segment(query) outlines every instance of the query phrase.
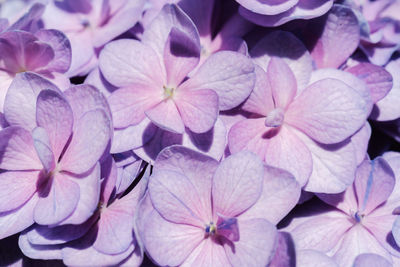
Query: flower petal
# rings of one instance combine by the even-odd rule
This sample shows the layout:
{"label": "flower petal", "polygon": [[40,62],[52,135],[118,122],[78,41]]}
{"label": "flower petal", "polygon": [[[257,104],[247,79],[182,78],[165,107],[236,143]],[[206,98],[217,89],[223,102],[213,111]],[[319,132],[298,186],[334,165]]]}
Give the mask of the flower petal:
{"label": "flower petal", "polygon": [[285,115],[285,119],[287,123],[296,127],[312,138],[321,143],[331,144],[340,142],[356,132],[365,122],[368,113],[365,100],[361,98],[357,92],[341,81],[334,79],[325,79],[316,82],[305,89],[290,105]]}
{"label": "flower petal", "polygon": [[146,116],[156,125],[162,129],[168,131],[181,134],[184,132],[184,125],[180,114],[174,101],[168,99],[159,103],[155,106],[145,112]]}
{"label": "flower petal", "polygon": [[66,145],[71,134],[74,121],[71,108],[68,102],[58,93],[50,90],[42,90],[38,96],[36,107],[36,118],[37,124],[45,130],[48,136],[55,159],[58,160],[63,150]]}
{"label": "flower petal", "polygon": [[72,139],[60,162],[60,168],[63,170],[72,172],[78,174],[84,173],[94,166],[95,164],[100,158],[105,150],[110,138],[110,121],[103,110],[98,109],[96,110],[90,111],[83,115],[79,121],[75,122],[75,125]]}
{"label": "flower petal", "polygon": [[262,187],[264,170],[262,162],[257,155],[247,151],[243,151],[230,156],[220,163],[213,177],[212,194],[212,204],[214,214],[221,214],[228,217],[234,217],[253,206],[259,198],[262,192]]}

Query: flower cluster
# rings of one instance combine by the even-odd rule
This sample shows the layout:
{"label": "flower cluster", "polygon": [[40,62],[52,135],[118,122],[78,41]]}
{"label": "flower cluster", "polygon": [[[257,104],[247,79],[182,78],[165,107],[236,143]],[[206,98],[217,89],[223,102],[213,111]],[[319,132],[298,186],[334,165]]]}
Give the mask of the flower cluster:
{"label": "flower cluster", "polygon": [[6,0],[0,2],[0,265],[135,266],[267,266],[275,267],[310,266],[400,266],[400,1],[391,0]]}

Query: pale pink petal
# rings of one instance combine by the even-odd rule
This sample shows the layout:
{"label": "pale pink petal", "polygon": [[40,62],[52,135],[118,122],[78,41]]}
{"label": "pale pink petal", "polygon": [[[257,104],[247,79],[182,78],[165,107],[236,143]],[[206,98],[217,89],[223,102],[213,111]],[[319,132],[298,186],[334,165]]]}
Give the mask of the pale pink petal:
{"label": "pale pink petal", "polygon": [[32,198],[32,195],[36,192],[37,182],[39,178],[39,171],[9,171],[7,172],[0,173],[0,213],[16,209],[25,204],[28,200]]}
{"label": "pale pink petal", "polygon": [[37,97],[42,90],[49,89],[60,93],[60,91],[54,84],[34,73],[25,72],[16,75],[7,93],[4,108],[4,113],[10,125],[18,125],[30,131],[31,130],[36,127],[36,105]]}
{"label": "pale pink petal", "polygon": [[247,9],[252,11],[258,14],[269,15],[275,15],[286,11],[295,6],[299,1],[299,0],[278,1],[270,0],[261,1],[257,0],[237,0],[238,3]]}
{"label": "pale pink petal", "polygon": [[355,183],[355,187],[359,205],[358,204],[358,209],[360,213],[364,214],[368,214],[374,210],[377,207],[386,201],[392,192],[394,187],[395,181],[395,177],[393,171],[385,160],[381,158],[378,158],[372,161],[366,160],[358,167],[356,174]]}
{"label": "pale pink petal", "polygon": [[351,137],[351,142],[353,145],[355,149],[356,155],[356,159],[357,165],[361,164],[361,163],[365,158],[367,153],[368,145],[369,141],[371,137],[371,127],[369,123],[365,122],[364,126]]}
{"label": "pale pink petal", "polygon": [[335,246],[346,232],[352,227],[353,223],[349,220],[346,215],[338,211],[331,211],[321,215],[312,217],[297,226],[290,232],[292,235],[297,249],[315,249],[323,252],[327,252],[334,248]]}
{"label": "pale pink petal", "polygon": [[356,257],[356,258],[353,265],[355,267],[374,266],[385,267],[389,267],[393,266],[390,261],[389,261],[383,257],[377,254],[369,253],[363,253]]}
{"label": "pale pink petal", "polygon": [[87,112],[80,120],[75,123],[72,139],[60,162],[60,168],[63,170],[72,172],[78,174],[82,173],[92,168],[102,155],[110,139],[110,122],[103,110],[98,109]]}
{"label": "pale pink petal", "polygon": [[341,143],[330,145],[319,144],[303,134],[297,131],[297,135],[304,142],[311,153],[313,164],[313,169],[310,177],[304,189],[305,190],[310,192],[329,193],[338,193],[342,192],[353,183],[355,171],[357,167],[356,154],[354,146],[349,139]]}
{"label": "pale pink petal", "polygon": [[326,79],[315,82],[305,89],[290,105],[285,115],[285,119],[287,123],[296,127],[312,138],[319,142],[331,144],[340,142],[347,138],[363,126],[368,115],[365,102],[356,91],[341,81],[334,79]]}
{"label": "pale pink petal", "polygon": [[10,75],[8,72],[4,71],[0,71],[0,112],[3,112],[4,110],[5,101],[6,95],[11,84],[14,78],[13,79],[13,75]]}
{"label": "pale pink petal", "polygon": [[158,264],[162,266],[168,265],[175,266],[183,263],[193,250],[200,245],[204,237],[204,229],[184,224],[179,224],[171,223],[162,218],[154,209],[146,218],[144,222],[144,229],[140,229],[143,243],[150,257]]}
{"label": "pale pink petal", "polygon": [[69,69],[71,62],[71,46],[69,41],[67,37],[60,31],[52,29],[41,29],[34,34],[40,40],[50,45],[54,52],[54,56],[53,60],[48,63],[45,70],[53,71],[61,73],[65,73]]}
{"label": "pale pink petal", "polygon": [[250,220],[239,220],[240,239],[238,242],[230,243],[225,243],[224,246],[227,256],[232,266],[267,266],[273,256],[275,250],[278,232],[273,224],[264,219],[252,219]]}
{"label": "pale pink petal", "polygon": [[230,130],[228,134],[228,141],[229,149],[231,153],[235,153],[244,150],[248,150],[253,152],[257,154],[260,158],[264,158],[265,156],[269,139],[264,137],[270,131],[274,130],[265,126],[265,118],[260,118],[258,119],[244,119],[234,124]]}
{"label": "pale pink petal", "polygon": [[59,173],[48,179],[49,179],[44,187],[38,193],[39,199],[34,212],[34,219],[36,223],[46,225],[57,224],[72,214],[75,209],[76,208],[80,198],[80,190],[78,185],[65,175]]}
{"label": "pale pink petal", "polygon": [[197,266],[230,266],[231,264],[228,259],[223,247],[219,244],[209,238],[202,241],[192,252],[181,265],[182,267]]}
{"label": "pale pink petal", "polygon": [[251,50],[250,53],[255,62],[266,71],[269,61],[273,57],[283,58],[293,72],[297,82],[298,92],[307,86],[313,68],[311,56],[303,44],[296,36],[289,32],[279,31],[273,31],[260,40]]}
{"label": "pale pink petal", "polygon": [[30,200],[26,202],[27,203],[20,208],[9,212],[0,213],[0,239],[10,236],[19,232],[27,228],[34,223],[33,216],[35,207],[38,200],[37,194],[34,194]]}
{"label": "pale pink petal", "polygon": [[98,207],[100,196],[100,167],[98,162],[93,169],[83,177],[74,178],[66,173],[63,175],[78,185],[80,194],[79,201],[75,209],[71,215],[65,220],[60,223],[60,225],[75,224],[82,224],[91,217]]}
{"label": "pale pink petal", "polygon": [[221,110],[229,110],[241,104],[250,94],[254,87],[255,82],[254,65],[248,57],[239,53],[230,51],[220,51],[210,56],[193,75],[193,76],[182,85],[182,88],[189,89],[212,89],[218,94],[219,100],[219,105]]}
{"label": "pale pink petal", "polygon": [[265,116],[272,110],[275,108],[273,100],[271,87],[266,74],[264,70],[260,66],[256,65],[255,68],[256,80],[254,88],[252,92],[249,97],[242,106],[243,110]]}
{"label": "pale pink petal", "polygon": [[334,5],[330,10],[327,16],[325,24],[321,35],[312,49],[311,54],[316,64],[317,68],[325,68],[329,67],[333,68],[337,68],[346,61],[358,46],[360,38],[360,29],[358,20],[351,8],[343,5]]}
{"label": "pale pink petal", "polygon": [[175,103],[171,99],[166,99],[150,109],[145,112],[146,116],[157,126],[164,130],[169,131],[176,133],[180,133],[180,134],[184,132],[184,125],[180,114]]}
{"label": "pale pink petal", "polygon": [[192,39],[189,35],[173,26],[167,38],[164,53],[164,62],[166,70],[167,76],[167,83],[166,85],[175,87],[179,85],[189,73],[196,67],[199,62],[200,58],[200,44],[198,38]]}
{"label": "pale pink petal", "polygon": [[276,225],[280,220],[284,218],[297,203],[299,199],[301,191],[301,187],[292,174],[284,170],[268,166],[264,166],[264,172],[263,191],[257,203],[243,213],[238,218],[241,220],[246,220],[250,219],[263,218]]}
{"label": "pale pink petal", "polygon": [[221,214],[229,217],[233,217],[243,212],[255,204],[259,198],[262,192],[262,188],[264,168],[262,162],[258,156],[248,151],[243,151],[230,156],[220,163],[213,177],[212,194],[212,205],[214,214]]}
{"label": "pale pink petal", "polygon": [[269,27],[274,26],[278,26],[293,20],[300,19],[309,19],[321,16],[327,12],[332,7],[333,1],[331,0],[299,0],[298,4],[286,11],[282,13],[275,15],[264,15],[255,13],[243,8],[239,9],[240,14],[252,22],[259,25]]}
{"label": "pale pink petal", "polygon": [[53,170],[55,167],[56,162],[55,159],[50,141],[50,140],[45,129],[40,127],[36,127],[32,132],[32,136],[34,144],[35,149],[40,160],[44,168],[45,172],[49,172]]}
{"label": "pale pink petal", "polygon": [[388,151],[390,152],[385,152],[382,157],[384,158],[394,172],[396,178],[396,182],[391,195],[389,197],[385,205],[390,211],[388,212],[392,212],[393,209],[399,206],[398,204],[400,200],[400,183],[398,182],[399,178],[400,170],[400,153],[396,152],[394,152]]}
{"label": "pale pink petal", "polygon": [[36,111],[36,120],[38,125],[46,130],[55,159],[58,160],[63,150],[66,145],[71,134],[74,121],[71,108],[68,102],[58,93],[50,90],[42,90],[37,98]]}
{"label": "pale pink petal", "polygon": [[[201,182],[195,183],[192,182],[193,176],[187,176],[183,173],[174,171],[164,170],[157,170],[151,177],[149,181],[149,192],[154,208],[166,219],[171,222],[186,224],[201,228],[211,221],[211,206],[205,208],[203,198],[205,193],[203,193],[207,184],[210,186],[210,182],[208,179],[204,181],[206,185],[202,185]],[[210,195],[211,188],[209,186],[208,190]]]}
{"label": "pale pink petal", "polygon": [[344,192],[335,194],[324,194],[322,193],[316,194],[321,200],[330,205],[338,209],[351,216],[355,215],[354,214],[358,209],[358,200],[356,194],[354,185],[352,185],[347,187],[347,188]]}
{"label": "pale pink petal", "polygon": [[382,247],[383,247],[388,251],[395,257],[400,257],[400,248],[396,242],[396,238],[394,228],[393,226],[396,224],[396,218],[399,216],[392,213],[392,211],[386,211],[386,214],[383,215],[379,214],[385,211],[376,212],[381,208],[378,209],[362,219],[366,229],[368,229],[378,241]]}
{"label": "pale pink petal", "polygon": [[119,153],[140,147],[141,147],[148,143],[156,133],[159,128],[155,125],[146,117],[143,121],[136,125],[130,126],[126,128],[118,129],[114,129],[114,133],[111,147],[110,152],[113,153]]}
{"label": "pale pink petal", "polygon": [[145,112],[152,108],[158,104],[163,100],[163,90],[161,87],[158,91],[152,88],[145,86],[138,85],[138,86],[122,88],[118,89],[109,96],[108,100],[112,114],[114,127],[118,128],[122,128],[127,127],[131,125],[135,125],[141,122],[145,117]]}
{"label": "pale pink petal", "polygon": [[278,267],[295,266],[295,261],[296,257],[294,245],[293,240],[290,234],[286,232],[280,231],[277,232],[276,248],[275,252],[269,264],[269,267]]}
{"label": "pale pink petal", "polygon": [[344,237],[337,252],[335,253],[333,257],[339,266],[351,266],[355,259],[359,254],[366,253],[374,253],[382,256],[390,262],[392,262],[389,252],[384,249],[367,229],[358,224],[348,231]]}
{"label": "pale pink petal", "polygon": [[365,111],[369,114],[371,112],[374,103],[371,94],[371,92],[367,84],[362,80],[358,78],[354,75],[345,71],[340,70],[331,68],[323,68],[325,69],[320,69],[313,71],[310,80],[310,84],[314,84],[312,83],[329,78],[340,80],[353,89],[363,98],[367,106]]}
{"label": "pale pink petal", "polygon": [[367,63],[361,63],[345,70],[357,76],[360,79],[364,80],[370,90],[372,99],[374,103],[378,102],[388,94],[392,88],[393,84],[393,79],[391,74],[386,70],[382,67],[373,64]]}
{"label": "pale pink petal", "polygon": [[317,250],[298,250],[296,254],[296,266],[301,267],[317,267],[321,266],[326,267],[338,267],[338,266],[334,260],[323,253]]}
{"label": "pale pink petal", "polygon": [[268,64],[267,71],[267,75],[269,83],[271,88],[275,106],[276,107],[286,108],[288,104],[290,104],[294,98],[296,94],[297,90],[297,86],[296,79],[290,67],[286,64],[284,60],[276,57],[272,57]]}
{"label": "pale pink petal", "polygon": [[153,20],[143,33],[142,40],[143,44],[154,50],[153,54],[159,58],[161,63],[163,59],[165,45],[172,28],[174,27],[188,35],[189,39],[196,40],[196,43],[199,43],[199,39],[198,32],[195,26],[190,18],[183,12],[179,6],[176,5],[166,4],[159,13],[157,17]]}
{"label": "pale pink petal", "polygon": [[134,245],[132,245],[125,251],[123,253],[111,255],[98,252],[92,245],[92,241],[90,237],[85,237],[84,240],[80,239],[74,242],[72,246],[67,246],[63,247],[62,251],[63,257],[63,262],[68,266],[83,266],[87,265],[92,266],[111,266],[116,265],[128,257],[134,250]]}
{"label": "pale pink petal", "polygon": [[103,109],[110,118],[111,120],[111,114],[109,106],[107,100],[100,90],[97,88],[87,84],[81,84],[79,85],[75,85],[68,88],[64,93],[65,98],[67,99],[70,105],[73,112],[74,117],[74,121],[78,121],[85,113],[97,109]]}
{"label": "pale pink petal", "polygon": [[212,178],[219,163],[214,159],[202,154],[182,146],[171,146],[166,148],[160,152],[154,164],[154,170],[155,172],[164,170],[173,171],[181,173],[190,179],[191,183],[195,186],[197,193],[199,197],[197,205],[201,207],[199,210],[204,218],[211,217],[211,194]]}
{"label": "pale pink petal", "polygon": [[178,92],[174,100],[175,103],[182,118],[183,123],[194,133],[203,133],[209,131],[214,125],[217,119],[219,110],[218,100],[218,96],[213,90],[205,89],[201,89],[199,90],[185,90]]}
{"label": "pale pink petal", "polygon": [[10,126],[0,131],[0,152],[1,156],[0,163],[0,168],[8,170],[41,170],[43,167],[35,149],[33,139],[30,133],[26,130],[22,128],[15,126]]}
{"label": "pale pink petal", "polygon": [[62,259],[62,255],[61,246],[57,245],[37,245],[30,243],[26,235],[24,234],[20,234],[19,237],[18,242],[18,246],[21,250],[24,255],[32,259],[47,260]]}
{"label": "pale pink petal", "polygon": [[148,87],[160,87],[161,90],[166,81],[166,75],[160,64],[159,59],[152,48],[136,40],[126,39],[121,39],[107,44],[102,50],[99,57],[99,66],[102,73],[107,80],[108,81],[115,86],[122,87],[140,85]]}
{"label": "pale pink petal", "polygon": [[389,93],[382,99],[376,103],[377,109],[373,111],[372,117],[376,120],[381,121],[385,121],[392,120],[396,119],[400,117],[400,112],[398,108],[398,104],[400,100],[400,79],[397,77],[400,77],[400,60],[393,60],[387,64],[386,69],[393,77],[393,86]]}
{"label": "pale pink petal", "polygon": [[269,165],[287,170],[294,175],[295,178],[302,187],[306,184],[311,174],[313,167],[313,160],[310,151],[304,142],[296,135],[295,130],[287,126],[283,126],[277,130],[277,133],[268,140],[264,161]]}

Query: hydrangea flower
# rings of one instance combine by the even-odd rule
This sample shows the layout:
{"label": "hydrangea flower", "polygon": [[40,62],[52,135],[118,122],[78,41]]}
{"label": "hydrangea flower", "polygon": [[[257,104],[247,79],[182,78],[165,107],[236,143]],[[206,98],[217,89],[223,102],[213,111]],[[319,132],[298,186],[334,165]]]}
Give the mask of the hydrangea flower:
{"label": "hydrangea flower", "polygon": [[137,227],[144,246],[149,255],[157,264],[174,266],[181,265],[212,266],[210,265],[265,266],[270,260],[274,249],[277,232],[273,224],[279,222],[298,200],[300,188],[291,175],[285,171],[263,165],[256,155],[249,152],[243,152],[229,157],[220,163],[209,157],[181,146],[171,146],[160,153],[154,165],[154,172],[149,181],[148,191],[139,208],[137,216]]}
{"label": "hydrangea flower", "polygon": [[[132,145],[129,149],[140,147],[147,142],[155,135],[156,131],[151,129],[150,122],[164,130],[180,134],[185,133],[185,128],[196,134],[204,133],[210,131],[216,123],[219,110],[225,110],[233,108],[243,102],[249,95],[254,85],[254,66],[250,59],[239,53],[224,51],[214,54],[190,77],[186,79],[187,75],[198,64],[200,52],[199,37],[196,29],[191,20],[176,5],[166,5],[157,17],[143,34],[142,42],[125,39],[112,42],[105,47],[100,56],[100,69],[107,81],[118,88],[108,98],[112,112],[116,136],[114,140],[118,143],[118,136],[125,133],[117,133],[126,131],[135,136],[139,142]],[[143,62],[139,66],[136,62]]]}
{"label": "hydrangea flower", "polygon": [[[110,138],[110,118],[103,109],[94,107],[88,98],[77,101],[69,101],[75,97],[73,87],[64,94],[53,84],[37,75],[30,73],[18,74],[12,84],[6,97],[5,116],[10,126],[1,131],[1,157],[0,168],[6,170],[0,174],[0,190],[2,198],[0,222],[1,226],[1,238],[19,232],[35,222],[39,224],[48,225],[71,223],[81,223],[91,216],[96,208],[99,194],[100,168],[98,162],[105,150]],[[78,86],[81,91],[91,91],[84,87]]]}
{"label": "hydrangea flower", "polygon": [[[242,150],[249,150],[258,154],[267,164],[289,170],[307,191],[332,193],[344,191],[352,182],[352,175],[357,165],[356,151],[360,148],[354,148],[352,142],[362,143],[365,138],[360,136],[351,141],[347,140],[364,125],[370,110],[367,105],[366,99],[357,91],[341,80],[320,76],[314,80],[307,86],[311,72],[307,73],[307,59],[304,55],[304,51],[289,34],[282,32],[267,36],[252,50],[258,57],[257,62],[267,67],[266,72],[260,67],[256,67],[257,80],[254,90],[242,108],[251,113],[249,117],[234,124],[229,132],[228,139],[229,150],[232,154]],[[287,47],[275,46],[272,38],[279,38],[286,41]],[[291,55],[287,55],[288,60],[284,60],[282,56],[291,47],[297,48],[290,51]],[[339,161],[341,170],[337,170]],[[365,135],[363,130],[360,135]],[[298,58],[300,54],[303,59]],[[341,157],[346,160],[341,161]]]}
{"label": "hydrangea flower", "polygon": [[102,180],[100,201],[94,214],[85,222],[79,225],[67,225],[52,227],[35,225],[22,233],[19,239],[19,244],[24,254],[32,258],[62,259],[65,264],[77,266],[88,265],[98,266],[101,265],[140,266],[143,258],[143,253],[137,243],[134,232],[134,221],[133,217],[138,203],[144,192],[147,185],[148,169],[137,185],[128,193],[124,195],[124,191],[117,193],[118,181],[117,166],[112,158],[108,157],[104,164],[102,164]]}
{"label": "hydrangea flower", "polygon": [[[317,210],[309,209],[308,213],[317,212],[313,215],[307,215],[297,218],[293,218],[287,229],[292,235],[297,249],[315,249],[332,256],[339,266],[352,266],[354,260],[361,253],[374,253],[383,257],[395,266],[399,264],[400,254],[400,248],[395,244],[391,230],[396,217],[393,213],[398,204],[399,196],[398,169],[398,157],[393,157],[389,152],[372,161],[367,159],[358,167],[353,185],[344,192],[339,194],[318,194],[319,198],[334,208],[324,208],[324,212],[319,214]],[[393,162],[396,167],[392,170]]]}
{"label": "hydrangea flower", "polygon": [[103,46],[135,25],[140,18],[143,7],[145,1],[141,0],[106,1],[100,0],[86,0],[76,1],[66,0],[60,1],[54,0],[50,0],[43,15],[44,27],[60,30],[69,38],[73,52],[71,66],[68,72],[68,76],[82,75],[86,74],[97,65],[97,60],[98,52]]}

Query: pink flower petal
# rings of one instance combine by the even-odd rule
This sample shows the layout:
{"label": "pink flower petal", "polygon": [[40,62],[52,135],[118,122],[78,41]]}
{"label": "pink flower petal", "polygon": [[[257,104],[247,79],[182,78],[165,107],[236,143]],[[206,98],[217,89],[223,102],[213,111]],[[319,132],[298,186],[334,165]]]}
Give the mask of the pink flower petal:
{"label": "pink flower petal", "polygon": [[198,32],[195,26],[190,18],[176,5],[166,4],[162,9],[157,16],[150,24],[146,29],[143,34],[142,39],[143,44],[151,48],[155,51],[154,56],[158,56],[160,62],[162,62],[164,53],[165,45],[172,28],[174,27],[188,35],[189,39],[196,40],[196,43],[199,43],[199,39]]}
{"label": "pink flower petal", "polygon": [[255,204],[259,198],[262,192],[263,175],[264,171],[262,161],[254,154],[247,151],[243,151],[230,156],[220,163],[213,177],[212,194],[212,204],[214,214],[220,214],[229,217],[234,217],[243,212]]}
{"label": "pink flower petal", "polygon": [[230,51],[220,51],[210,56],[199,68],[193,75],[192,77],[182,84],[182,88],[189,89],[212,89],[218,94],[219,100],[219,105],[221,110],[229,110],[241,104],[250,94],[254,87],[255,81],[254,66],[251,60],[247,57],[239,53]]}
{"label": "pink flower petal", "polygon": [[[210,194],[211,188],[210,179],[204,180],[204,185],[200,182],[192,183],[193,178],[198,178],[191,176],[187,176],[183,173],[174,171],[164,170],[157,170],[152,176],[149,182],[149,191],[154,208],[165,218],[171,222],[191,225],[201,228],[211,221],[211,206],[207,207],[203,205],[208,203],[203,200],[205,188],[208,184],[209,195]],[[193,192],[199,192],[194,195]]]}
{"label": "pink flower petal", "polygon": [[162,129],[165,130],[180,134],[184,132],[184,125],[180,114],[175,103],[171,99],[166,99],[150,109],[145,112],[146,116],[156,125]]}
{"label": "pink flower petal", "polygon": [[249,97],[242,106],[243,110],[265,116],[272,110],[275,108],[272,95],[272,91],[270,83],[264,70],[260,66],[256,65],[255,68],[256,79],[255,86],[252,92]]}
{"label": "pink flower petal", "polygon": [[162,266],[168,265],[172,266],[176,266],[183,263],[188,256],[199,246],[204,238],[204,229],[184,224],[177,224],[169,222],[163,218],[154,210],[146,217],[144,224],[146,229],[141,229],[143,242],[150,257],[158,264]]}
{"label": "pink flower petal", "polygon": [[245,119],[240,121],[233,125],[228,134],[228,141],[229,149],[231,153],[235,153],[244,150],[248,150],[253,152],[257,154],[260,158],[264,158],[266,153],[268,140],[267,138],[263,138],[264,134],[271,130],[271,128],[265,126],[265,120],[263,117],[258,119]]}
{"label": "pink flower petal", "polygon": [[78,174],[85,172],[94,166],[96,162],[100,159],[110,139],[110,122],[103,110],[97,109],[96,110],[90,111],[83,115],[80,120],[75,123],[72,139],[67,149],[60,162],[60,168],[63,170],[72,172]]}
{"label": "pink flower petal", "polygon": [[360,225],[357,225],[350,229],[343,239],[340,246],[338,250],[333,257],[339,266],[351,266],[355,259],[359,254],[366,253],[374,253],[382,256],[389,261],[392,262],[389,252],[384,249],[378,242],[370,232]]}
{"label": "pink flower petal", "polygon": [[192,39],[189,35],[175,27],[172,27],[167,39],[164,52],[164,63],[166,68],[167,78],[167,83],[166,85],[175,87],[179,85],[189,73],[196,67],[199,62],[200,58],[200,44],[198,38]]}
{"label": "pink flower petal", "polygon": [[202,241],[192,252],[186,259],[181,266],[187,267],[192,266],[230,266],[231,264],[228,259],[223,247],[219,244],[209,238]]}
{"label": "pink flower petal", "polygon": [[140,123],[145,117],[145,112],[154,107],[158,104],[163,100],[163,90],[161,87],[158,91],[153,88],[148,87],[138,85],[140,86],[121,88],[112,93],[108,99],[108,100],[112,114],[114,127],[119,128],[123,128]]}
{"label": "pink flower petal", "polygon": [[40,40],[50,45],[54,52],[54,58],[46,67],[46,69],[53,72],[53,71],[61,73],[65,73],[69,69],[71,62],[71,46],[69,41],[67,37],[60,31],[52,29],[48,30],[49,29],[41,29],[34,34]]}
{"label": "pink flower petal", "polygon": [[388,260],[381,256],[377,254],[367,253],[363,253],[356,257],[356,258],[353,265],[355,267],[374,266],[385,267],[389,267],[393,266]]}
{"label": "pink flower petal", "polygon": [[219,108],[218,101],[218,96],[213,90],[205,89],[201,89],[199,90],[184,90],[180,92],[177,92],[176,98],[174,99],[179,112],[186,127],[195,133],[203,133],[209,131],[214,125],[217,119],[218,115]]}
{"label": "pink flower petal", "polygon": [[264,166],[264,172],[263,191],[257,203],[239,216],[239,220],[245,220],[263,218],[276,225],[280,220],[284,218],[297,203],[300,197],[301,187],[292,174],[284,170],[268,166]]}
{"label": "pink flower petal", "polygon": [[352,227],[353,223],[349,220],[346,215],[338,211],[330,211],[318,216],[315,216],[310,218],[294,228],[290,233],[292,234],[297,249],[315,249],[323,252],[327,252],[333,249],[347,231]]}
{"label": "pink flower petal", "polygon": [[116,87],[124,87],[138,85],[149,88],[154,87],[160,87],[160,91],[165,82],[166,75],[160,64],[160,61],[152,48],[136,40],[126,39],[122,39],[111,42],[104,47],[101,52],[99,58],[99,66],[102,73],[107,80]]}
{"label": "pink flower petal", "polygon": [[295,6],[299,1],[299,0],[278,1],[270,0],[263,1],[253,0],[237,0],[238,3],[247,9],[258,14],[267,15],[274,15],[279,14],[288,10]]}
{"label": "pink flower petal", "polygon": [[0,163],[0,168],[8,170],[41,170],[43,167],[35,149],[33,140],[31,134],[26,130],[22,128],[15,126],[10,126],[0,131],[0,154],[2,155]]}
{"label": "pink flower petal", "polygon": [[330,267],[338,267],[338,266],[334,260],[323,253],[317,250],[298,250],[296,254],[296,266],[301,267],[315,267],[319,266]]}
{"label": "pink flower petal", "polygon": [[36,105],[37,97],[41,91],[47,89],[61,93],[60,91],[54,84],[34,73],[24,72],[26,73],[17,74],[9,88],[4,105],[4,113],[9,124],[20,126],[30,131],[31,130],[36,127]]}
{"label": "pink flower petal", "polygon": [[62,255],[61,246],[57,245],[39,245],[31,244],[28,239],[26,235],[20,233],[18,241],[18,245],[24,255],[32,259],[47,260],[53,260],[57,259],[60,260],[62,259]]}
{"label": "pink flower petal", "polygon": [[308,83],[313,68],[311,56],[301,41],[296,36],[291,33],[282,31],[275,31],[270,33],[263,38],[251,49],[250,53],[256,64],[266,70],[272,56],[276,57],[283,58],[293,72],[297,82],[298,92],[304,88],[305,88]]}
{"label": "pink flower petal", "polygon": [[35,149],[40,160],[44,168],[45,172],[49,172],[53,170],[55,168],[55,164],[56,164],[55,160],[50,141],[45,129],[40,127],[36,127],[32,132],[32,136],[34,144]]}
{"label": "pink flower petal", "polygon": [[27,228],[34,223],[33,217],[34,211],[38,198],[37,194],[34,194],[30,200],[26,202],[27,203],[20,208],[9,212],[0,213],[0,238],[2,239],[12,235],[18,233]]}
{"label": "pink flower petal", "polygon": [[44,188],[38,193],[40,197],[34,211],[34,219],[37,224],[50,225],[59,223],[73,213],[79,201],[80,195],[80,190],[78,185],[63,174],[59,173],[49,178]]}
{"label": "pink flower petal", "polygon": [[334,79],[325,79],[316,82],[305,89],[290,105],[285,115],[285,119],[287,123],[296,127],[312,138],[319,142],[330,144],[340,142],[356,132],[365,122],[367,115],[365,99],[364,101],[357,92],[341,81]]}
{"label": "pink flower petal", "polygon": [[330,194],[343,192],[349,186],[354,182],[354,174],[357,167],[357,159],[354,145],[348,140],[338,144],[328,145],[319,144],[303,134],[297,131],[297,135],[304,142],[311,153],[313,164],[313,169],[308,181],[308,182],[304,188],[304,190],[311,192],[328,193]]}
{"label": "pink flower petal", "polygon": [[394,187],[395,182],[395,178],[394,174],[392,170],[385,160],[381,158],[378,158],[372,161],[366,160],[358,167],[356,174],[355,186],[358,202],[359,203],[358,208],[359,212],[364,214],[368,214],[374,210],[377,207],[386,201],[392,192]]}
{"label": "pink flower petal", "polygon": [[71,108],[67,101],[59,94],[50,90],[44,90],[40,92],[37,101],[36,118],[37,124],[45,130],[48,136],[55,159],[58,160],[63,150],[66,145],[71,134],[74,120]]}
{"label": "pink flower petal", "polygon": [[6,172],[0,173],[0,213],[13,210],[18,208],[25,204],[28,200],[32,198],[32,195],[36,192],[37,182],[39,178],[39,171],[10,171]]}
{"label": "pink flower petal", "polygon": [[276,135],[271,137],[268,141],[264,161],[269,165],[287,170],[294,175],[295,179],[299,182],[300,186],[304,186],[307,182],[312,172],[313,164],[312,156],[307,146],[297,135],[295,130],[287,126],[283,126],[277,131]]}
{"label": "pink flower petal", "polygon": [[276,107],[286,108],[288,104],[290,104],[294,98],[296,94],[297,90],[297,86],[296,79],[293,73],[290,68],[285,62],[284,60],[276,57],[272,57],[268,64],[267,71],[267,75],[272,91],[274,102]]}
{"label": "pink flower petal", "polygon": [[359,78],[365,81],[367,85],[370,90],[372,99],[374,103],[378,102],[388,94],[392,88],[393,84],[393,80],[392,76],[388,71],[381,67],[373,64],[367,63],[361,63],[357,65],[352,67],[345,70],[353,74]]}
{"label": "pink flower petal", "polygon": [[73,225],[81,224],[88,220],[94,213],[97,210],[100,197],[100,167],[98,162],[90,172],[86,173],[84,177],[80,177],[76,178],[66,173],[63,175],[78,185],[80,194],[79,201],[75,209],[71,215],[65,220],[58,224],[62,225],[75,224]]}
{"label": "pink flower petal", "polygon": [[360,29],[357,17],[350,7],[342,5],[333,5],[328,14],[323,29],[321,36],[318,39],[311,52],[311,54],[318,68],[337,68],[346,61],[358,46],[360,38]]}
{"label": "pink flower petal", "polygon": [[224,246],[227,256],[232,266],[267,266],[272,257],[275,250],[277,237],[277,233],[275,226],[265,219],[252,219],[250,220],[239,220],[240,241],[231,244],[225,242]]}

